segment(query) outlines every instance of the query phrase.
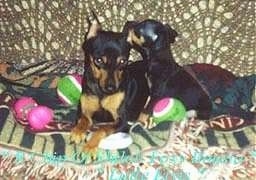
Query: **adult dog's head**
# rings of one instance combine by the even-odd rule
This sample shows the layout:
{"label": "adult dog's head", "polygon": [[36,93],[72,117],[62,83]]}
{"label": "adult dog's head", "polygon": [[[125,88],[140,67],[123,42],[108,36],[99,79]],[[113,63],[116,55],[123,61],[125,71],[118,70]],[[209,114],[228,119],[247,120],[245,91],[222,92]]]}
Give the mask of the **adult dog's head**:
{"label": "adult dog's head", "polygon": [[102,30],[101,25],[95,14],[93,22],[88,19],[89,27],[88,31],[85,37],[85,41],[83,45],[83,49],[85,54],[85,65],[90,72],[92,76],[94,83],[97,83],[99,88],[103,93],[110,94],[115,93],[118,89],[123,80],[124,76],[124,70],[128,63],[129,54],[130,50],[130,45],[127,41],[127,36],[123,33],[119,33],[110,31],[106,31]]}

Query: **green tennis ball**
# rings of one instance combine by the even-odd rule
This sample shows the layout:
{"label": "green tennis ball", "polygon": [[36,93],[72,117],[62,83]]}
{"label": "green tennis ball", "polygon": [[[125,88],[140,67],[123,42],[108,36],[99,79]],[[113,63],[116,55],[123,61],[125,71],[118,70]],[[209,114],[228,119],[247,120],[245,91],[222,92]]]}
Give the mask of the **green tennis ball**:
{"label": "green tennis ball", "polygon": [[62,102],[66,103],[64,104],[73,105],[78,104],[82,91],[82,85],[81,87],[82,81],[82,77],[79,75],[67,75],[60,79],[57,84],[57,93]]}
{"label": "green tennis ball", "polygon": [[173,98],[164,98],[157,102],[153,109],[153,121],[157,124],[161,122],[168,121],[177,121],[175,122],[181,121],[185,118],[186,114],[186,110],[182,102],[177,99]]}

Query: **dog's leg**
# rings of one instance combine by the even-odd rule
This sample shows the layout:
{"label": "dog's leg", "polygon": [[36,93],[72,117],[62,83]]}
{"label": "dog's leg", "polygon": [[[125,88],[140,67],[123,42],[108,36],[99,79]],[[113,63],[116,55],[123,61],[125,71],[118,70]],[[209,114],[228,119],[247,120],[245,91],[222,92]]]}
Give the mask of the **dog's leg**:
{"label": "dog's leg", "polygon": [[81,117],[78,122],[76,126],[71,130],[71,134],[70,138],[71,142],[75,142],[77,144],[84,140],[86,136],[86,131],[91,127],[92,123],[92,114],[100,108],[99,101],[98,97],[94,96],[90,96],[83,94],[80,99],[81,103]]}
{"label": "dog's leg", "polygon": [[143,125],[144,128],[150,129],[154,126],[153,121],[151,117],[148,113],[141,112],[139,116],[138,121],[139,122]]}
{"label": "dog's leg", "polygon": [[70,141],[75,143],[78,144],[86,138],[86,132],[89,128],[91,124],[89,119],[83,116],[79,119],[78,123],[71,131]]}
{"label": "dog's leg", "polygon": [[107,136],[115,132],[119,127],[120,126],[119,121],[121,121],[119,118],[118,112],[117,112],[124,98],[124,92],[118,92],[116,93],[111,95],[104,98],[101,102],[101,107],[110,112],[114,120],[114,124],[101,126],[97,131],[92,134],[92,136],[85,145],[83,150],[85,151],[83,152],[89,153],[94,160],[96,157],[98,146],[101,140]]}
{"label": "dog's leg", "polygon": [[100,127],[97,131],[93,133],[91,138],[89,140],[85,145],[83,148],[83,152],[88,153],[89,153],[93,160],[95,160],[97,156],[97,152],[100,141],[104,138],[111,134],[115,131],[115,125],[110,125],[108,126]]}

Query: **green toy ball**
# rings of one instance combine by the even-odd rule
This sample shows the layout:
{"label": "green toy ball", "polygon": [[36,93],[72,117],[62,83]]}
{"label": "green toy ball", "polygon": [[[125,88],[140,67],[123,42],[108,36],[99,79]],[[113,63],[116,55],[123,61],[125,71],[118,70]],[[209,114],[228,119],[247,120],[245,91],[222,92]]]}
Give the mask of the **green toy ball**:
{"label": "green toy ball", "polygon": [[77,74],[73,75],[69,75],[65,76],[58,81],[57,86],[57,93],[60,99],[64,104],[71,105],[75,105],[79,103],[80,98],[82,91],[82,76],[81,76]]}
{"label": "green toy ball", "polygon": [[158,123],[166,121],[174,121],[178,122],[184,120],[186,116],[186,110],[182,102],[177,99],[173,98],[164,98],[157,102],[153,109],[153,119],[154,123],[158,124]]}

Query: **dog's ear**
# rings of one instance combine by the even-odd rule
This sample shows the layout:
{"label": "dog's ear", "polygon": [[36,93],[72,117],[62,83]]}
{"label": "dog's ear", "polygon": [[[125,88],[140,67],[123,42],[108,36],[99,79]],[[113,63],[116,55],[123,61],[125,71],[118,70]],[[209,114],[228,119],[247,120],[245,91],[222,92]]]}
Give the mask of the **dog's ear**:
{"label": "dog's ear", "polygon": [[90,20],[87,16],[87,21],[89,26],[88,31],[86,34],[85,39],[86,40],[91,38],[97,36],[98,31],[101,30],[101,25],[97,17],[97,16],[94,11],[92,11],[93,19],[91,22]]}
{"label": "dog's ear", "polygon": [[175,39],[178,35],[178,33],[167,24],[165,24],[165,27],[169,34],[169,37],[170,43],[174,43],[175,41]]}

